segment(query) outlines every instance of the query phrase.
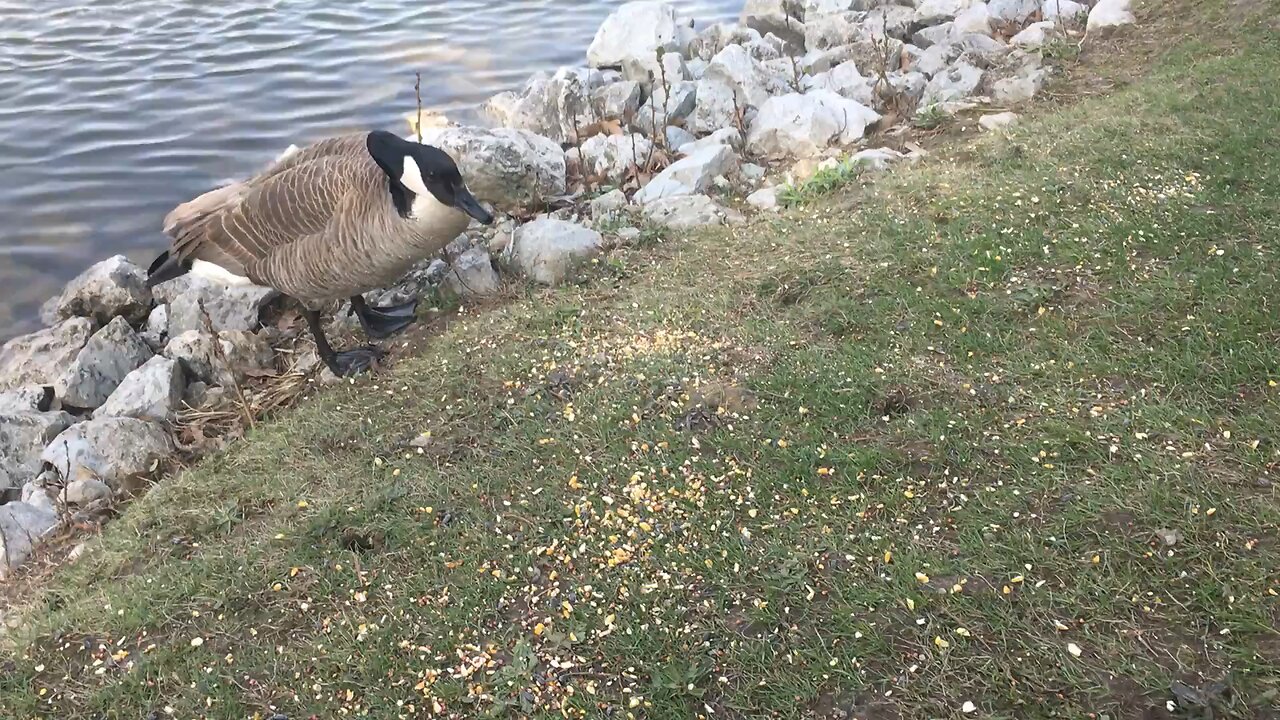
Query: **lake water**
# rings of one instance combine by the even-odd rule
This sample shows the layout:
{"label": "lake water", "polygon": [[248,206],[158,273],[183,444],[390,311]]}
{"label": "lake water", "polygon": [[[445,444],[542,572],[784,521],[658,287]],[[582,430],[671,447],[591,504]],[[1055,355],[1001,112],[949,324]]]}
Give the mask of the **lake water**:
{"label": "lake water", "polygon": [[[414,71],[424,71],[424,107],[446,111],[454,120],[474,119],[475,106],[496,92],[519,87],[532,71],[585,62],[585,50],[600,23],[622,0],[71,0],[0,0],[0,300],[0,341],[38,327],[38,306],[91,263],[120,252],[143,264],[166,246],[159,223],[168,210],[224,180],[254,172],[286,147],[335,132],[380,127],[407,134],[406,116],[414,109]],[[735,16],[743,0],[689,0],[675,3],[700,26]]]}

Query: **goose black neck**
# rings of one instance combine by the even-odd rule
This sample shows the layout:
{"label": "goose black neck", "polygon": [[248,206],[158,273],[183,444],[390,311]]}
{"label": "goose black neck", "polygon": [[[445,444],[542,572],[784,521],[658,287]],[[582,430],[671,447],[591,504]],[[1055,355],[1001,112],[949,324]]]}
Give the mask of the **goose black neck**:
{"label": "goose black neck", "polygon": [[411,212],[412,205],[416,195],[403,186],[397,179],[392,178],[388,178],[390,192],[394,206],[398,214],[403,218],[408,218]]}
{"label": "goose black neck", "polygon": [[379,130],[369,133],[365,144],[370,155],[387,176],[391,196],[396,210],[399,215],[406,218],[410,215],[412,205],[416,195],[402,184],[400,179],[404,170],[404,159],[407,154],[407,142],[391,133]]}

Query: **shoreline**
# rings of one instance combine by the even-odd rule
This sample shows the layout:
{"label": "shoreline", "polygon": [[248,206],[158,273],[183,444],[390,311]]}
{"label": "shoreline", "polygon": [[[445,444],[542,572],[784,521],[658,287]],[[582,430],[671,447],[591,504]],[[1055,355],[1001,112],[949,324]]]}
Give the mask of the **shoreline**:
{"label": "shoreline", "polygon": [[[770,213],[802,196],[808,185],[879,171],[924,154],[911,139],[972,110],[984,113],[978,126],[994,133],[1018,119],[1004,109],[1032,100],[1053,74],[1048,52],[1134,22],[1125,0],[1102,0],[1091,9],[1062,0],[923,0],[913,5],[845,0],[750,0],[738,24],[717,23],[697,32],[672,3],[627,3],[605,19],[586,53],[589,65],[533,75],[522,89],[495,95],[480,108],[495,126],[459,126],[424,108],[422,139],[453,154],[475,195],[501,213],[493,230],[470,229],[451,244],[442,258],[427,258],[397,285],[366,296],[375,304],[420,297],[437,306],[484,301],[512,282],[554,287],[573,281],[576,268],[620,247],[710,226],[746,222],[745,212]],[[0,578],[17,568],[45,538],[85,518],[102,520],[180,457],[185,463],[220,444],[174,434],[186,416],[232,418],[224,434],[290,402],[313,384],[319,363],[300,336],[301,324],[270,290],[255,288],[226,289],[190,277],[147,291],[143,269],[116,255],[90,267],[41,308],[46,328],[8,341],[0,352],[0,417],[9,438],[0,449],[0,541],[4,549]],[[1070,15],[1056,14],[1065,6],[1086,8]],[[339,311],[332,322],[349,330]]]}

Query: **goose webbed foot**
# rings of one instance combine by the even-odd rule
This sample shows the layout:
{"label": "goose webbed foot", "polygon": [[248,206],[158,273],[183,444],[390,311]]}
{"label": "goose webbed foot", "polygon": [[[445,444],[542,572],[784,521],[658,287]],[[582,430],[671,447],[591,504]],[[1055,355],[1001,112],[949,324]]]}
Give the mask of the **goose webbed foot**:
{"label": "goose webbed foot", "polygon": [[380,349],[374,346],[366,346],[366,347],[335,353],[330,361],[326,359],[326,363],[334,374],[340,377],[347,377],[359,374],[370,370],[375,364],[381,360],[384,354]]}
{"label": "goose webbed foot", "polygon": [[370,346],[336,353],[330,345],[324,332],[319,311],[309,310],[304,313],[315,340],[317,353],[322,362],[338,377],[347,377],[370,370],[384,355],[383,351],[374,346]]}
{"label": "goose webbed foot", "polygon": [[351,300],[351,310],[357,317],[366,334],[373,339],[387,338],[405,329],[415,322],[418,302],[414,301],[398,305],[383,307],[373,307],[368,305],[361,296],[353,296]]}

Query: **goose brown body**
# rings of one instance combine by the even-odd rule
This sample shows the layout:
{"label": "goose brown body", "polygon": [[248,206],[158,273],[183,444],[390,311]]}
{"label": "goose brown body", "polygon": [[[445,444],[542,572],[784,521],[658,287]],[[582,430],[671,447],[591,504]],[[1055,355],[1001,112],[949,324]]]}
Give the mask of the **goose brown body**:
{"label": "goose brown body", "polygon": [[417,196],[403,214],[393,201],[392,180],[369,153],[367,132],[328,139],[290,154],[250,179],[208,193],[174,209],[165,219],[165,231],[172,241],[172,254],[181,262],[204,261],[255,284],[275,288],[312,307],[331,300],[354,296],[395,282],[418,261],[439,251],[467,228],[471,218],[459,209],[441,203],[428,193]]}

